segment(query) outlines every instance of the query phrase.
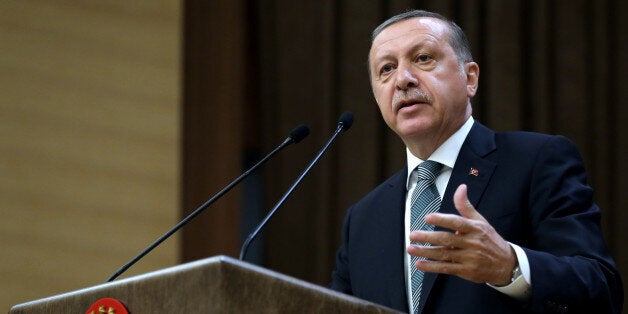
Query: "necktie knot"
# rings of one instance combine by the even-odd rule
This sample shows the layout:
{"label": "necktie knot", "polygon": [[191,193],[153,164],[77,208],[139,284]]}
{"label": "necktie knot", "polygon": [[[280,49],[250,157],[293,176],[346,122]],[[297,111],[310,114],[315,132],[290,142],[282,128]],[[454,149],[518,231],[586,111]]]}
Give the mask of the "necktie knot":
{"label": "necktie knot", "polygon": [[418,180],[425,180],[434,181],[440,172],[442,168],[442,164],[431,160],[427,160],[418,165],[416,169],[418,176]]}

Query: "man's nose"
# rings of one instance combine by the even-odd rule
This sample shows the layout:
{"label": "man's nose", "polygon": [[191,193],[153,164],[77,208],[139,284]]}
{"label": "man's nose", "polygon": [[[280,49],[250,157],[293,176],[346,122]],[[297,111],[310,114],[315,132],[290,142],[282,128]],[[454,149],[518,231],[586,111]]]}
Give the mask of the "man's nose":
{"label": "man's nose", "polygon": [[412,87],[417,87],[419,82],[418,83],[418,78],[407,68],[403,68],[399,67],[397,71],[397,87],[402,90],[406,90]]}

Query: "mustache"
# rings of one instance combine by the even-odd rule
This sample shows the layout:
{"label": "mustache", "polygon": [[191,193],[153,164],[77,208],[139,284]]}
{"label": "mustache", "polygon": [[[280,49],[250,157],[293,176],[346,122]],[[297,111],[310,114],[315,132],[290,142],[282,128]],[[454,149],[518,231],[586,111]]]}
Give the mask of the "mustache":
{"label": "mustache", "polygon": [[426,93],[419,89],[414,88],[409,90],[403,91],[396,91],[394,95],[393,94],[393,99],[392,103],[395,110],[406,104],[412,102],[416,102],[431,103],[432,101],[431,97]]}

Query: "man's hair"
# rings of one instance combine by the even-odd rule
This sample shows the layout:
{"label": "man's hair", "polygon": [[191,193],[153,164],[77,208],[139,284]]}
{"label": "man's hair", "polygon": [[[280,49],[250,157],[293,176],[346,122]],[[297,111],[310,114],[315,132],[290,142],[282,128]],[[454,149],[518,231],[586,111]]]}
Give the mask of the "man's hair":
{"label": "man's hair", "polygon": [[394,16],[385,21],[381,24],[373,31],[371,39],[371,47],[376,37],[386,28],[391,25],[401,21],[413,18],[422,17],[434,18],[442,21],[447,25],[450,30],[450,34],[448,40],[448,42],[454,51],[458,59],[459,63],[471,62],[473,59],[469,43],[465,34],[461,28],[456,23],[437,13],[421,10],[412,10]]}

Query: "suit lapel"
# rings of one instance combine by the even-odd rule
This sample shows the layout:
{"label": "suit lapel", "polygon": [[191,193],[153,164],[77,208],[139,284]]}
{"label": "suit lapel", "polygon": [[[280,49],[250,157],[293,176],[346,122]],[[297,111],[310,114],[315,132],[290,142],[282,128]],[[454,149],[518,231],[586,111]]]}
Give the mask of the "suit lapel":
{"label": "suit lapel", "polygon": [[[453,196],[455,191],[460,184],[466,184],[468,187],[468,196],[471,203],[476,207],[496,167],[496,163],[483,158],[496,149],[494,138],[494,132],[480,124],[476,121],[462,146],[454,167],[446,189],[444,195],[439,212],[451,214],[459,214],[453,203]],[[438,276],[436,273],[426,273],[423,280],[419,311],[421,313],[435,281]],[[436,230],[446,230],[443,228],[437,227]]]}
{"label": "suit lapel", "polygon": [[497,164],[484,158],[496,149],[494,138],[494,132],[480,124],[476,122],[470,132],[462,147],[457,159],[444,195],[444,199],[441,206],[441,212],[459,214],[453,203],[453,194],[460,184],[466,184],[468,187],[468,196],[471,203],[476,207],[494,171]]}
{"label": "suit lapel", "polygon": [[408,304],[407,299],[404,266],[405,268],[404,257],[405,248],[404,241],[405,230],[404,223],[405,203],[406,187],[407,169],[400,171],[388,184],[389,193],[384,193],[385,196],[379,199],[382,203],[376,206],[389,212],[384,212],[377,216],[382,217],[380,230],[392,233],[388,234],[381,234],[380,240],[389,241],[384,244],[386,247],[395,248],[386,263],[380,267],[380,273],[389,279],[382,281],[392,283],[388,286],[382,286],[382,294],[387,295],[387,299],[393,304],[395,308],[407,308]]}

